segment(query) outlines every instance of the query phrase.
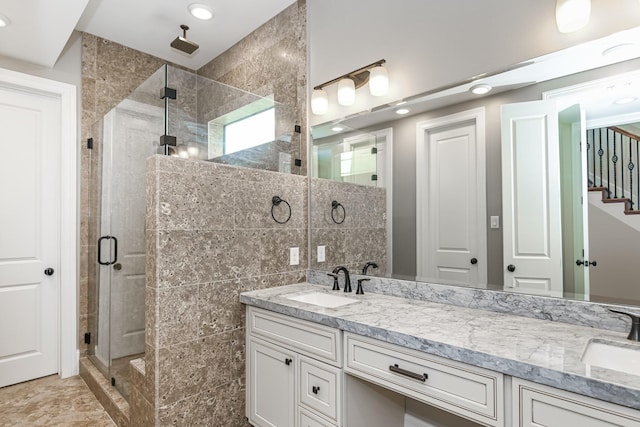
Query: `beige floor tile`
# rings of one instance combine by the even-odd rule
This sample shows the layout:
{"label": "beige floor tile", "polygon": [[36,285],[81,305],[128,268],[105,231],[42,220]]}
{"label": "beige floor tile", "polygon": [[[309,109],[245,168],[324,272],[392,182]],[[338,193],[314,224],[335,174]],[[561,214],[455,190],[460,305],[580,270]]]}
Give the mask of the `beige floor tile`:
{"label": "beige floor tile", "polygon": [[43,426],[94,427],[116,427],[114,423],[79,376],[68,378],[64,380],[55,375],[0,389],[0,426],[23,426],[36,427]]}

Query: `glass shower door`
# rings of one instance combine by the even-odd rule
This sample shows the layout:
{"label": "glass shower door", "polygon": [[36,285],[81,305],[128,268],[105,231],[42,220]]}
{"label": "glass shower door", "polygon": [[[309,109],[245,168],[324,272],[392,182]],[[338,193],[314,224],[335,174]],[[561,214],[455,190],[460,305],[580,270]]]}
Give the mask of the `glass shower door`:
{"label": "glass shower door", "polygon": [[108,113],[103,118],[94,128],[94,148],[90,154],[96,157],[96,168],[92,172],[92,183],[95,187],[93,232],[90,241],[95,242],[94,278],[96,282],[94,299],[96,311],[92,353],[94,363],[126,399],[129,393],[129,361],[144,356],[145,346],[145,300],[146,232],[146,162],[149,157],[158,153],[164,120],[164,110],[160,96],[160,90],[164,85],[163,73],[159,72]]}

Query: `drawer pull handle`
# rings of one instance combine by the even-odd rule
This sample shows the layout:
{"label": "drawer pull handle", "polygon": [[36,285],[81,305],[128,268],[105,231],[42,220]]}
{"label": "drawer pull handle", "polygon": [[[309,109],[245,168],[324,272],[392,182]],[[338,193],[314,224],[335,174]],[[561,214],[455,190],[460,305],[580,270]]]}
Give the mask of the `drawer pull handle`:
{"label": "drawer pull handle", "polygon": [[312,388],[312,392],[317,395],[320,389],[320,387],[318,386],[313,386]]}
{"label": "drawer pull handle", "polygon": [[286,358],[285,361],[285,363],[287,366],[291,364],[292,363],[292,359],[288,358]]}
{"label": "drawer pull handle", "polygon": [[425,374],[420,374],[416,373],[400,368],[399,368],[398,364],[394,364],[389,366],[389,370],[395,373],[415,379],[424,382],[428,379],[428,374],[424,373]]}

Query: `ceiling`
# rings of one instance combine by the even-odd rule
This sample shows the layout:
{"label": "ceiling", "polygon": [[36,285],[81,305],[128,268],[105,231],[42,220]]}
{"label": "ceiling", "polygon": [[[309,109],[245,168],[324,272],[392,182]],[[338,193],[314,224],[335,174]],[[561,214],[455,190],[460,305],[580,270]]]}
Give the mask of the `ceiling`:
{"label": "ceiling", "polygon": [[[0,55],[18,59],[48,67],[53,67],[64,48],[73,30],[84,31],[189,68],[198,69],[229,48],[290,5],[294,0],[74,0],[53,1],[49,0],[1,0],[0,5],[0,14],[8,17],[11,22],[9,26],[0,29]],[[190,56],[170,47],[171,41],[182,34],[181,23],[190,27],[186,38],[200,45],[199,49]],[[214,19],[207,21],[201,21],[191,16],[187,8],[192,2],[208,5],[215,13]]]}

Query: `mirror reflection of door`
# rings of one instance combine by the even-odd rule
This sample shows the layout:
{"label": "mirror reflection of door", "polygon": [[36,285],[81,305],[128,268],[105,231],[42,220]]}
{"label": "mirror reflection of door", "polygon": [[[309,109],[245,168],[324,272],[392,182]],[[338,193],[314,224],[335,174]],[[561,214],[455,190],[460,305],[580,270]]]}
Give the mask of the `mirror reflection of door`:
{"label": "mirror reflection of door", "polygon": [[484,109],[482,108],[417,124],[417,147],[416,154],[417,191],[416,208],[417,276],[419,280],[434,281],[484,288],[487,284],[485,178]]}
{"label": "mirror reflection of door", "polygon": [[639,172],[637,166],[640,162],[640,128],[633,124],[615,126],[623,117],[601,117],[591,123],[586,131],[586,111],[581,105],[575,105],[558,112],[555,120],[556,101],[535,101],[503,106],[503,185],[505,290],[608,302],[639,301],[634,289],[635,277],[631,268],[640,249]]}
{"label": "mirror reflection of door", "polygon": [[502,183],[503,205],[503,247],[504,289],[508,291],[561,297],[563,293],[560,193],[558,115],[555,101],[534,101],[502,105]]}

